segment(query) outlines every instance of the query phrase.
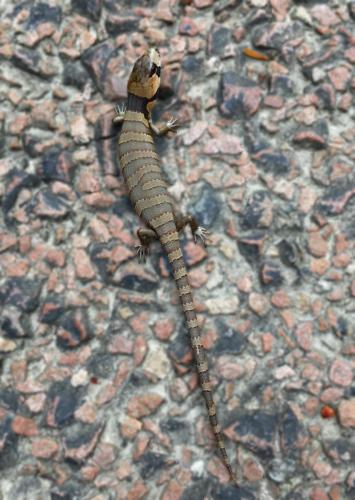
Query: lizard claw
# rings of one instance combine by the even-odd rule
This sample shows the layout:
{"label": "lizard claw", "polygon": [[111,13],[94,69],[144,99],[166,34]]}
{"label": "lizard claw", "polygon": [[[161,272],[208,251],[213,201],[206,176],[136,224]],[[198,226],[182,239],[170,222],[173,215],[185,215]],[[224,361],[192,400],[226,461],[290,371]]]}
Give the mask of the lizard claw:
{"label": "lizard claw", "polygon": [[116,125],[118,125],[122,123],[124,119],[124,117],[126,110],[126,106],[116,105],[115,107],[116,115],[113,119],[112,122]]}
{"label": "lizard claw", "polygon": [[149,248],[145,246],[141,245],[137,245],[134,247],[138,250],[136,250],[136,255],[138,255],[139,262],[141,262],[145,263],[148,255],[149,255]]}
{"label": "lizard claw", "polygon": [[200,239],[203,245],[206,246],[209,232],[204,228],[200,226],[199,226],[195,232],[194,233],[194,240],[197,245],[199,239]]}
{"label": "lizard claw", "polygon": [[177,118],[171,118],[167,121],[166,125],[169,131],[176,132],[176,129],[180,126]]}
{"label": "lizard claw", "polygon": [[126,106],[124,105],[117,104],[115,107],[116,114],[119,115],[123,115],[126,111]]}

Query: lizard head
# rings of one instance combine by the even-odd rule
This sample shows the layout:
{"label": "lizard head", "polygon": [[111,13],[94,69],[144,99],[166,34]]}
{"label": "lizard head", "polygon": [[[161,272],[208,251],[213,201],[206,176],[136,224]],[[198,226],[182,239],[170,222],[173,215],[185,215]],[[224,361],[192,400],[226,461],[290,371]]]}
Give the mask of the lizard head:
{"label": "lizard head", "polygon": [[159,51],[155,48],[151,48],[140,57],[139,57],[135,63],[129,78],[127,87],[128,93],[132,94],[139,97],[145,98],[152,101],[155,97],[160,85],[160,78],[161,64]]}

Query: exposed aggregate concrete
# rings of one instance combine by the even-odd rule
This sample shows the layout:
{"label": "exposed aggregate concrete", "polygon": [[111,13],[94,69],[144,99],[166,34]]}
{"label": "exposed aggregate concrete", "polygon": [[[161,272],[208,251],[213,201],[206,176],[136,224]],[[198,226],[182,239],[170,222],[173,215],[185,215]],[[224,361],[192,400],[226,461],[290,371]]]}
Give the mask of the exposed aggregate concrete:
{"label": "exposed aggregate concrete", "polygon": [[[354,173],[355,1],[225,0],[94,0],[0,1],[0,442],[0,499],[106,500],[117,499],[290,499],[335,500],[355,498],[355,341],[355,178]],[[182,240],[211,369],[218,409],[229,452],[241,486],[230,486],[225,468],[217,456],[198,385],[177,296],[165,257],[157,245],[146,265],[138,263],[135,254],[137,220],[120,176],[116,152],[117,129],[112,126],[115,104],[124,104],[129,69],[148,44],[158,46],[164,60],[160,100],[154,111],[155,121],[177,116],[182,126],[175,137],[156,140],[170,192],[182,212],[190,211],[211,233],[208,249],[196,247],[187,233]],[[264,52],[270,60],[261,62],[243,55],[246,47]]]}

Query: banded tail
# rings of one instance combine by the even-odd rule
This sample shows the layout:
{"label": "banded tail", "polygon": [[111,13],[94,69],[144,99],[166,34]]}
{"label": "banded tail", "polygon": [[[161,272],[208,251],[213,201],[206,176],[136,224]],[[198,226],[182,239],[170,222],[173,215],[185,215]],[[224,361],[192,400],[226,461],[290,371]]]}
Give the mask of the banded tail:
{"label": "banded tail", "polygon": [[224,463],[230,475],[230,479],[237,484],[237,480],[230,463],[224,442],[217,416],[216,408],[213,397],[207,358],[202,342],[201,337],[200,330],[186,268],[182,253],[177,230],[166,230],[163,226],[155,228],[170,263],[180,299],[180,301],[184,314],[197,369],[200,385],[207,409],[210,423],[216,440],[217,447]]}

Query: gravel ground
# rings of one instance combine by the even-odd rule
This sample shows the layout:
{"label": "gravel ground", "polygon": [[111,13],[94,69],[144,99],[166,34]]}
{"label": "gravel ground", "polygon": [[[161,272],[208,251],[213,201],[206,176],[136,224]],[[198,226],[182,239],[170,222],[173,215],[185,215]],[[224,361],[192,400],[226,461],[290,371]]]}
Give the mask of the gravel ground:
{"label": "gravel ground", "polygon": [[[355,232],[354,121],[355,1],[227,0],[80,0],[26,1],[0,1],[0,308],[0,500],[223,499],[341,500],[355,498],[355,320]],[[117,130],[111,125],[115,104],[124,102],[129,69],[148,44],[159,47],[163,61],[161,98],[153,113],[157,122],[176,115],[182,124],[177,136],[156,141],[171,194],[182,212],[191,211],[211,233],[208,249],[195,245],[187,231],[182,240],[208,354],[219,414],[232,464],[241,485],[237,488],[229,484],[227,473],[217,455],[199,389],[176,291],[166,260],[157,244],[145,266],[135,258],[137,220],[120,177],[116,154]],[[255,60],[243,54],[245,47],[263,52],[268,60]]]}

